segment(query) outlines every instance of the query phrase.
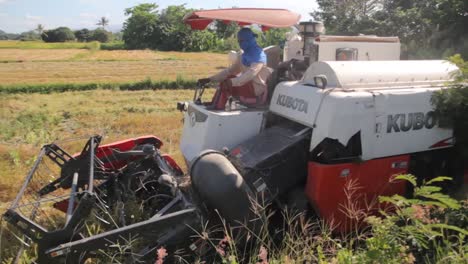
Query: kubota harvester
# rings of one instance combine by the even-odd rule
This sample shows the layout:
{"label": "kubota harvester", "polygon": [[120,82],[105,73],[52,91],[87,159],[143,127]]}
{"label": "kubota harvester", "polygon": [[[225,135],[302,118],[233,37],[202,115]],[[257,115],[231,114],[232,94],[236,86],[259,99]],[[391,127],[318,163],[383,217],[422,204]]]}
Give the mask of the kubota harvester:
{"label": "kubota harvester", "polygon": [[[285,61],[279,59],[276,47],[267,48],[268,65],[275,69],[270,80],[268,105],[253,107],[244,105],[235,98],[229,99],[225,110],[214,110],[202,97],[205,87],[197,87],[193,101],[177,103],[184,116],[183,134],[180,147],[189,171],[185,174],[171,157],[160,152],[162,142],[155,136],[147,136],[101,145],[101,136],[92,136],[80,152],[55,143],[44,146],[13,203],[3,217],[19,231],[23,245],[37,244],[37,263],[82,263],[104,252],[107,256],[124,255],[129,263],[141,261],[153,263],[156,250],[163,246],[176,255],[179,249],[187,254],[205,254],[198,236],[204,229],[206,221],[220,216],[233,226],[237,224],[255,225],[252,207],[256,202],[311,210],[339,231],[345,232],[352,223],[343,211],[348,199],[346,188],[350,182],[359,187],[355,201],[359,207],[372,204],[379,195],[405,194],[408,190],[405,182],[392,181],[394,174],[411,173],[421,179],[447,174],[454,178],[453,186],[461,186],[466,178],[464,163],[455,152],[452,128],[443,127],[431,104],[432,93],[445,89],[459,69],[447,61],[399,61],[399,43],[397,38],[324,36],[319,23],[299,23],[299,38],[290,38]],[[242,25],[259,24],[264,29],[275,27],[290,27],[299,22],[299,15],[286,10],[270,9],[222,9],[196,11],[186,16],[185,21],[195,29],[203,29],[214,20],[235,21]]]}

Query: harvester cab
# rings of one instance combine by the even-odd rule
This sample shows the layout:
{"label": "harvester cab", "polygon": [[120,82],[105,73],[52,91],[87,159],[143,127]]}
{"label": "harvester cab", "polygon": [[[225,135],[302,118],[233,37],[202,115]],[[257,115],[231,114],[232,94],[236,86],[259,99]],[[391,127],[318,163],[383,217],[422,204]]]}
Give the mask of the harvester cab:
{"label": "harvester cab", "polygon": [[[323,24],[319,22],[306,21],[299,23],[300,15],[283,9],[258,9],[234,8],[230,9],[206,10],[196,11],[187,15],[184,20],[193,29],[200,30],[204,29],[215,20],[222,21],[226,23],[235,22],[242,26],[254,24],[263,30],[267,30],[271,28],[291,28],[283,50],[278,46],[270,46],[264,48],[267,58],[267,64],[274,72],[268,81],[268,98],[270,102],[278,83],[285,81],[298,81],[302,78],[309,65],[317,61],[394,60],[399,60],[400,54],[400,45],[398,37],[356,36],[330,36],[324,35],[325,31]],[[215,110],[210,107],[210,99],[206,102],[202,102],[205,87],[197,87],[192,102],[179,102],[177,108],[184,112],[184,125],[180,148],[188,166],[203,150],[210,149],[221,151],[232,148],[242,142],[260,133],[268,123],[268,107],[255,107],[243,105],[239,100],[232,98],[228,101],[224,110]],[[235,51],[229,54],[231,60],[236,59]]]}
{"label": "harvester cab", "polygon": [[[345,188],[351,181],[359,184],[361,205],[374,203],[379,195],[406,194],[405,182],[392,181],[394,174],[413,173],[420,179],[448,174],[454,178],[454,186],[461,185],[464,175],[463,161],[458,158],[453,147],[453,130],[440,125],[430,102],[432,94],[445,88],[459,71],[457,67],[446,61],[400,61],[400,44],[397,37],[356,36],[326,36],[320,22],[302,22],[297,26],[299,33],[289,38],[283,53],[283,61],[277,65],[270,81],[268,109],[248,108],[238,104],[228,105],[225,110],[212,110],[198,100],[184,103],[184,128],[181,143],[181,150],[189,167],[193,187],[209,207],[216,209],[230,220],[237,221],[248,218],[250,203],[246,201],[249,196],[261,197],[262,201],[286,204],[304,209],[304,202],[328,223],[335,223],[335,230],[346,231],[356,224],[345,216],[344,209],[347,200]],[[298,23],[300,16],[285,10],[245,9],[195,11],[184,19],[194,29],[203,29],[215,19],[237,22],[241,25],[260,24],[262,29],[293,26]],[[228,199],[238,201],[236,209],[229,205]]]}

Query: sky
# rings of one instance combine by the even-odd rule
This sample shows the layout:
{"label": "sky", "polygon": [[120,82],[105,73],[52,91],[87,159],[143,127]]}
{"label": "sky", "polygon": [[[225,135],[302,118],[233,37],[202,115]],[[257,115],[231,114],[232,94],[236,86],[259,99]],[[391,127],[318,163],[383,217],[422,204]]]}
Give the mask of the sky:
{"label": "sky", "polygon": [[122,28],[122,25],[126,18],[124,14],[124,9],[135,6],[141,3],[157,3],[161,10],[169,5],[175,5],[186,4],[186,8],[203,9],[230,8],[234,6],[239,7],[274,8],[284,8],[301,14],[301,21],[313,19],[309,14],[317,8],[316,0],[271,0],[267,1],[255,0],[224,0],[220,1],[208,0],[201,1],[161,0],[157,1],[133,0],[0,0],[0,30],[10,33],[20,33],[25,31],[34,30],[38,24],[44,25],[46,30],[62,26],[66,26],[72,29],[78,29],[85,28],[92,29],[97,27],[96,24],[99,19],[104,16],[110,20],[108,30],[117,31]]}

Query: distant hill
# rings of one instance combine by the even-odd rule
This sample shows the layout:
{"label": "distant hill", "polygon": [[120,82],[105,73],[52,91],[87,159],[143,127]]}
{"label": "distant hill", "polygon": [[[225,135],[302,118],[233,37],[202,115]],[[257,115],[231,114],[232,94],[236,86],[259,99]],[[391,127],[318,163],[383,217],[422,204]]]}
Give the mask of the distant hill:
{"label": "distant hill", "polygon": [[19,35],[20,34],[16,34],[8,33],[2,30],[0,30],[0,40],[14,40],[18,39]]}

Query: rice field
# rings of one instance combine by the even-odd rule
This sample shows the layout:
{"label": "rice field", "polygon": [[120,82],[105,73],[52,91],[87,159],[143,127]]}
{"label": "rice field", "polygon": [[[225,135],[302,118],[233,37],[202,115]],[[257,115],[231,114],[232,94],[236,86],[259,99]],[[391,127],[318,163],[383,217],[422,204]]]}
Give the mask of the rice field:
{"label": "rice field", "polygon": [[[137,92],[106,90],[87,91],[43,94],[1,94],[0,102],[0,213],[14,197],[19,185],[23,180],[41,146],[56,140],[90,136],[96,134],[104,135],[104,143],[144,135],[152,134],[161,138],[164,143],[163,151],[172,155],[182,166],[184,162],[178,147],[181,134],[182,116],[175,108],[177,101],[189,100],[193,95],[193,90],[150,90]],[[174,81],[178,78],[190,80],[208,76],[227,66],[228,60],[226,55],[213,53],[197,53],[163,52],[147,50],[138,50],[134,51],[118,50],[113,51],[89,49],[81,43],[55,43],[0,41],[0,86],[28,85],[37,86],[49,84],[125,83],[141,81],[150,78],[156,83],[160,80]],[[211,96],[212,92],[208,91],[206,97]]]}
{"label": "rice field", "polygon": [[118,83],[139,81],[149,78],[153,80],[174,80],[178,77],[186,79],[195,79],[207,76],[214,73],[228,65],[227,55],[211,53],[188,53],[143,51],[128,51],[124,50],[112,51],[98,51],[79,49],[49,50],[45,49],[0,49],[0,64],[0,85],[60,83]]}
{"label": "rice field", "polygon": [[96,45],[95,42],[85,43],[74,42],[56,43],[47,43],[40,41],[23,41],[7,40],[5,41],[0,41],[0,49],[87,49],[91,48]]}
{"label": "rice field", "polygon": [[0,61],[4,63],[10,62],[11,63],[21,63],[35,61],[51,61],[70,60],[75,57],[82,56],[80,55],[85,54],[90,51],[82,49],[64,49],[56,50],[52,51],[48,49],[0,49]]}
{"label": "rice field", "polygon": [[[139,81],[149,78],[153,80],[175,80],[177,76],[187,79],[195,79],[207,76],[216,72],[218,70],[208,61],[197,61],[157,60],[155,61],[95,61],[85,62],[81,61],[75,62],[54,62],[28,63],[0,64],[0,81],[3,85],[26,84],[63,83],[115,83]],[[222,64],[218,64],[220,68]]]}
{"label": "rice field", "polygon": [[161,60],[178,60],[182,61],[187,60],[192,60],[211,61],[214,63],[226,63],[227,56],[223,54],[202,52],[198,53],[165,52],[161,52],[148,50],[99,50],[73,49],[59,49],[55,50],[45,49],[0,49],[0,61],[5,63],[10,62],[25,62],[64,61],[114,61]]}

